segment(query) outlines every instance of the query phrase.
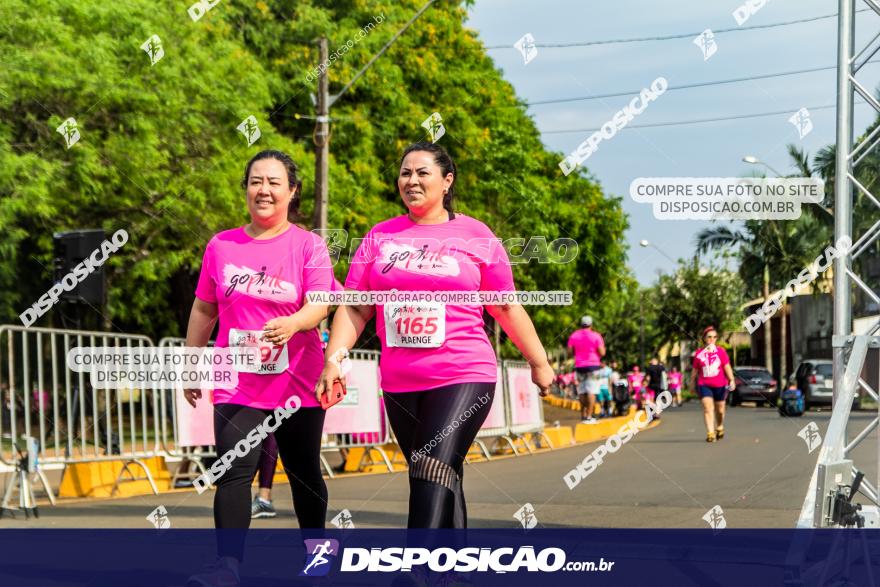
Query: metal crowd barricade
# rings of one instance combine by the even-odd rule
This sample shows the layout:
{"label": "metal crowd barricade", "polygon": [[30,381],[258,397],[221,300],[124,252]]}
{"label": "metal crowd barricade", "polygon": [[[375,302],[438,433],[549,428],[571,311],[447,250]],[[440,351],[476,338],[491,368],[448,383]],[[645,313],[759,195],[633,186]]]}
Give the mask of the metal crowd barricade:
{"label": "metal crowd barricade", "polygon": [[[134,350],[153,346],[148,336],[117,333],[0,325],[0,462],[14,466],[20,472],[25,466],[38,477],[54,505],[54,496],[38,464],[69,464],[118,460],[123,460],[123,467],[110,493],[115,493],[126,472],[134,480],[147,480],[156,495],[158,490],[149,469],[142,459],[156,456],[160,451],[158,397],[154,391],[134,388],[122,389],[93,389],[89,373],[72,371],[67,364],[67,352],[76,347],[104,346]],[[38,439],[36,460],[20,448],[29,437]],[[26,503],[25,494],[33,495],[27,475],[21,475],[21,502]],[[140,467],[146,476],[137,479],[130,468],[131,464]],[[92,364],[92,374],[99,368]]]}
{"label": "metal crowd barricade", "polygon": [[568,370],[567,365],[571,358],[571,351],[566,347],[562,347],[547,352],[548,360],[557,376],[554,381],[551,387],[551,393],[555,396],[563,398],[570,397],[566,392],[566,384],[560,381],[559,376],[561,376],[567,371],[573,371],[573,365]]}
{"label": "metal crowd barricade", "polygon": [[[396,442],[392,435],[386,412],[380,400],[379,411],[380,424],[378,432],[365,432],[337,433],[327,434],[327,440],[321,445],[322,463],[331,478],[333,477],[333,472],[323,455],[324,452],[331,452],[356,448],[362,448],[364,452],[358,466],[358,471],[367,465],[381,464],[372,457],[372,451],[376,451],[384,465],[388,468],[389,472],[395,471],[392,464],[394,453],[390,458],[383,445]],[[373,363],[378,382],[378,362],[380,354],[378,351],[366,350],[352,350],[349,357],[354,361],[369,361]]]}
{"label": "metal crowd barricade", "polygon": [[[553,448],[552,444],[544,431],[544,423],[543,402],[536,391],[536,386],[531,382],[530,369],[525,361],[503,360],[505,387],[505,396],[507,400],[507,409],[509,429],[509,435],[514,441],[521,440],[530,454],[533,450],[526,435],[530,434],[541,439],[549,448]],[[514,376],[518,376],[515,386],[511,381]]]}
{"label": "metal crowd barricade", "polygon": [[[162,390],[160,397],[161,412],[163,415],[161,427],[161,444],[165,453],[169,456],[180,460],[171,481],[173,488],[181,478],[192,480],[202,475],[209,479],[203,459],[208,458],[217,458],[216,446],[212,445],[190,446],[181,446],[178,424],[178,415],[179,411],[177,405],[179,389],[167,390]],[[159,342],[159,348],[184,347],[187,339],[181,337],[163,337]],[[214,340],[208,342],[209,347],[214,347]],[[195,467],[195,471],[190,471],[189,464]],[[171,429],[169,434],[169,424]]]}
{"label": "metal crowd barricade", "polygon": [[[492,408],[483,425],[478,432],[473,443],[479,448],[486,460],[491,460],[491,453],[502,441],[507,443],[515,456],[520,455],[513,440],[510,436],[509,423],[509,404],[506,389],[506,379],[503,368],[500,364],[497,368],[497,380]],[[494,438],[492,450],[487,447],[484,439]],[[498,422],[496,410],[500,410],[502,421]]]}
{"label": "metal crowd barricade", "polygon": [[[161,443],[165,452],[170,456],[181,460],[172,480],[173,485],[180,479],[194,478],[207,473],[203,459],[217,457],[216,446],[211,445],[199,446],[181,446],[178,424],[178,389],[172,393],[168,392],[162,394],[160,400],[162,412],[165,416],[162,421],[161,432]],[[322,466],[330,478],[336,477],[333,470],[323,453],[342,449],[363,448],[365,453],[358,468],[370,464],[376,464],[372,459],[371,449],[376,450],[389,471],[393,471],[392,460],[382,446],[391,442],[388,422],[383,410],[380,410],[383,431],[377,432],[334,434],[326,434],[326,441],[322,442],[320,458]],[[368,360],[374,362],[378,371],[378,351],[354,350],[350,352],[352,360]],[[165,337],[160,340],[159,347],[180,347],[185,345],[185,338]],[[198,470],[190,471],[186,463],[191,463]],[[208,345],[213,346],[213,340]]]}

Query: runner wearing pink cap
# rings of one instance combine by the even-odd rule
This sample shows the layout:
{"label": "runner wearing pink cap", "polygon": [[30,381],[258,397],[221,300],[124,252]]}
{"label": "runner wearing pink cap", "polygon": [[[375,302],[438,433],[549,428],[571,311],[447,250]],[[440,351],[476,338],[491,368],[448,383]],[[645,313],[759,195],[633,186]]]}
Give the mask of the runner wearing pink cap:
{"label": "runner wearing pink cap", "polygon": [[707,442],[714,442],[723,438],[725,434],[724,422],[725,412],[725,401],[727,393],[735,388],[735,379],[728,356],[724,348],[716,346],[717,333],[713,326],[709,326],[703,330],[704,347],[697,350],[693,357],[692,388],[696,390],[701,399],[704,413],[704,420],[707,431]]}

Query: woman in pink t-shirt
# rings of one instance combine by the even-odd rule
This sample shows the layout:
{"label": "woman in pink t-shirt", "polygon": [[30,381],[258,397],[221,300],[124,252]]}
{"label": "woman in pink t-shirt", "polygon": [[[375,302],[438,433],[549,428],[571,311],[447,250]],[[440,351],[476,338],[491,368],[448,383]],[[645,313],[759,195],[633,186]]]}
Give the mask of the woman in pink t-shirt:
{"label": "woman in pink t-shirt", "polygon": [[631,371],[627,376],[627,382],[632,397],[635,401],[637,410],[641,410],[643,402],[643,391],[645,374],[640,369],[639,365],[634,365]]}
{"label": "woman in pink t-shirt", "polygon": [[681,388],[682,380],[682,374],[676,366],[672,366],[667,378],[669,390],[673,395],[673,402],[672,407],[680,407],[682,404],[682,392]]}
{"label": "woman in pink t-shirt", "polygon": [[[243,181],[251,223],[215,234],[206,247],[187,332],[187,346],[205,347],[219,318],[215,347],[255,346],[260,348],[261,364],[250,371],[239,373],[236,388],[213,390],[215,442],[218,456],[233,454],[225,468],[221,457],[208,472],[217,489],[214,501],[214,516],[217,529],[248,529],[251,517],[251,486],[266,437],[262,433],[272,430],[291,485],[295,510],[300,528],[324,528],[327,506],[327,490],[321,473],[320,450],[324,413],[312,393],[324,363],[317,326],[328,313],[328,306],[305,303],[307,291],[330,291],[333,277],[327,249],[321,238],[292,224],[298,217],[301,184],[297,178],[297,167],[288,155],[278,151],[261,151],[248,162]],[[218,535],[218,560],[206,573],[191,578],[194,583],[206,585],[233,583],[238,579],[238,562],[242,559],[244,532],[225,532]],[[186,399],[193,407],[203,394],[197,388],[184,391]]]}
{"label": "woman in pink t-shirt", "polygon": [[[497,374],[497,359],[484,329],[483,306],[433,300],[410,303],[386,303],[373,306],[343,306],[336,312],[326,353],[328,361],[315,393],[320,396],[339,375],[338,364],[360,335],[369,319],[376,317],[376,329],[382,348],[380,369],[386,409],[393,431],[409,465],[410,491],[408,528],[466,527],[466,514],[462,484],[463,460],[491,407]],[[355,254],[345,285],[347,289],[365,291],[476,292],[514,292],[512,273],[506,252],[490,229],[476,219],[452,211],[456,171],[453,161],[441,146],[431,143],[418,143],[407,148],[402,157],[397,188],[409,213],[377,224],[369,232]],[[521,305],[485,305],[487,309],[531,364],[532,380],[545,395],[555,376],[529,316]]]}
{"label": "woman in pink t-shirt", "polygon": [[713,326],[709,326],[703,332],[703,337],[706,344],[703,348],[697,350],[693,358],[692,389],[696,390],[701,399],[704,413],[704,419],[707,431],[707,442],[713,442],[724,437],[725,398],[728,392],[735,388],[735,380],[728,356],[724,348],[716,346],[717,333]]}

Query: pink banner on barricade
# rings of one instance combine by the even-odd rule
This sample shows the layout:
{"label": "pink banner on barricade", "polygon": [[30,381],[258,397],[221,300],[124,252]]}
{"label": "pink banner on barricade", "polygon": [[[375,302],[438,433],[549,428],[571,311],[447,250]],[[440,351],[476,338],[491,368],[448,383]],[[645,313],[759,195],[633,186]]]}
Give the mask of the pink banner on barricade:
{"label": "pink banner on barricade", "polygon": [[215,442],[213,423],[213,415],[212,390],[202,390],[202,396],[195,409],[188,403],[184,397],[183,389],[175,389],[175,399],[176,404],[178,437],[177,442],[177,447],[213,446]]}
{"label": "pink banner on barricade", "polygon": [[383,417],[380,403],[378,369],[378,363],[374,360],[352,359],[352,370],[346,375],[347,396],[341,402],[328,409],[325,418],[323,433],[328,434],[382,433],[382,421]]}
{"label": "pink banner on barricade", "polygon": [[531,380],[531,372],[529,368],[515,367],[508,367],[506,371],[508,388],[507,387],[511,411],[511,425],[538,424],[542,423],[539,401],[539,389]]}
{"label": "pink banner on barricade", "polygon": [[497,379],[492,406],[485,421],[481,427],[481,429],[504,427],[505,423],[502,370],[500,366],[497,369]]}

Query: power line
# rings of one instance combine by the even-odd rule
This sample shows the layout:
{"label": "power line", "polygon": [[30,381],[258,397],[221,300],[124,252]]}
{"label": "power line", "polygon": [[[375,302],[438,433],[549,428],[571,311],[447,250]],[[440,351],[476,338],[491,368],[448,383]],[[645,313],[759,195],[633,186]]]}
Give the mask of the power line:
{"label": "power line", "polygon": [[[789,114],[797,111],[799,109],[789,109],[780,111],[735,115],[724,117],[707,118],[636,125],[628,125],[619,130],[632,129],[664,127],[708,123],[774,116]],[[593,128],[589,129],[576,129],[562,130],[540,131],[541,135],[548,134],[581,133],[589,133],[601,130],[600,128]],[[818,106],[809,106],[805,108],[812,112],[836,107],[836,104]],[[866,102],[856,102],[857,105],[866,104]]]}
{"label": "power line", "polygon": [[[684,38],[693,38],[701,35],[703,31],[678,34],[671,35],[648,37],[640,37],[606,40],[554,44],[550,43],[536,43],[535,46],[541,48],[560,48],[581,47],[639,42],[660,41],[672,40]],[[779,27],[816,21],[836,17],[837,13],[826,15],[777,23],[744,27],[735,27],[713,30],[713,34],[718,34]],[[486,50],[505,49],[514,49],[513,45],[496,45],[486,47]],[[855,12],[864,12],[870,9],[860,9]]]}
{"label": "power line", "polygon": [[[771,116],[789,114],[796,111],[798,109],[770,112],[747,114],[724,117],[709,118],[688,120],[636,125],[628,125],[619,130],[630,129],[685,125],[715,122],[745,119]],[[577,129],[563,130],[541,131],[542,134],[586,133],[600,131],[600,127],[590,129]],[[811,107],[806,108],[811,111],[835,108],[835,104]]]}
{"label": "power line", "polygon": [[[669,86],[666,91],[670,91],[735,83],[801,74],[836,69],[836,65],[805,69],[750,76],[705,82],[699,82],[674,86]],[[586,96],[529,102],[525,103],[526,106],[531,106],[590,100],[624,96],[638,95],[641,89],[613,92],[612,93],[591,95]],[[868,63],[875,63],[880,62],[880,60],[873,60]],[[517,105],[508,107],[516,107]]]}

